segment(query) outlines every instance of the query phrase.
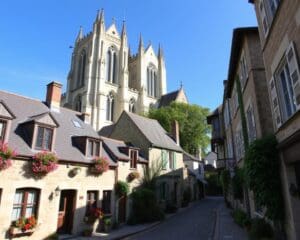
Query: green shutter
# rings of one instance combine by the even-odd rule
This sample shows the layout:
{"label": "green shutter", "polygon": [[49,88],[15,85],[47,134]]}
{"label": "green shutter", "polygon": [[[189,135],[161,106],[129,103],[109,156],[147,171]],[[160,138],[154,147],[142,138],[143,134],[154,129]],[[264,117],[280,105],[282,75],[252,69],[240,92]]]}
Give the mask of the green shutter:
{"label": "green shutter", "polygon": [[162,168],[165,169],[166,169],[167,165],[166,153],[165,150],[162,150],[161,152],[162,164]]}
{"label": "green shutter", "polygon": [[176,169],[177,167],[176,153],[177,152],[173,152],[173,168]]}

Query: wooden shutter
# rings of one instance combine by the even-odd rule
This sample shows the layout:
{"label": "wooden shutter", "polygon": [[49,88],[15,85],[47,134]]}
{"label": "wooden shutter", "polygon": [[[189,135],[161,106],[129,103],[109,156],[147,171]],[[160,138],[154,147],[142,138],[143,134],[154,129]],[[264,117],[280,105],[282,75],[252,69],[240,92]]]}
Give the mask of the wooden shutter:
{"label": "wooden shutter", "polygon": [[273,114],[273,118],[275,123],[275,127],[278,128],[282,125],[281,116],[279,106],[278,98],[276,89],[274,77],[273,79],[273,76],[269,82],[269,86],[271,95],[271,103]]}
{"label": "wooden shutter", "polygon": [[286,52],[286,57],[290,73],[290,77],[291,77],[294,94],[294,100],[297,110],[300,109],[300,82],[299,67],[297,59],[297,53],[296,55],[295,47],[293,42],[291,42]]}
{"label": "wooden shutter", "polygon": [[162,164],[162,168],[165,169],[167,168],[167,164],[166,151],[164,150],[161,151]]}

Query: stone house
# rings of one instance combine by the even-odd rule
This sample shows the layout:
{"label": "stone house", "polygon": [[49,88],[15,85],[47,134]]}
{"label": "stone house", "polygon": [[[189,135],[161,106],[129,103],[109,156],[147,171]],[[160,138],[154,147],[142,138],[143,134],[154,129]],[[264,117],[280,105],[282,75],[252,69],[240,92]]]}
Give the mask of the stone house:
{"label": "stone house", "polygon": [[[121,141],[100,137],[91,125],[85,123],[86,114],[60,107],[61,87],[59,83],[52,82],[47,87],[47,96],[45,102],[28,98],[10,93],[0,91],[0,111],[1,141],[7,143],[9,147],[17,151],[17,155],[12,160],[12,164],[9,168],[0,170],[0,239],[6,239],[10,237],[17,237],[24,240],[30,232],[18,233],[12,236],[8,236],[8,231],[12,223],[23,217],[27,218],[33,215],[38,220],[30,239],[40,240],[56,232],[63,233],[78,234],[92,226],[84,221],[94,208],[99,207],[107,216],[111,216],[113,221],[126,221],[126,201],[118,201],[115,197],[114,185],[119,178],[125,180],[132,168],[141,171],[142,166],[147,162],[145,158],[136,153],[137,148],[128,145]],[[42,177],[32,172],[32,162],[35,155],[44,150],[55,153],[58,159],[58,168]],[[94,159],[99,156],[105,158],[109,164],[108,170],[98,176],[91,172]],[[137,185],[137,180],[133,180],[129,186]]]}
{"label": "stone house", "polygon": [[184,165],[183,158],[183,151],[179,144],[179,130],[178,123],[172,139],[160,125],[157,120],[151,119],[137,115],[136,114],[124,111],[110,132],[109,138],[119,139],[129,144],[139,148],[139,153],[147,159],[148,159],[148,167],[154,167],[155,164],[162,164],[162,170],[157,185],[157,196],[162,208],[165,208],[168,203],[173,204],[180,208],[182,202],[182,196],[185,189],[188,175],[187,170]]}
{"label": "stone house", "polygon": [[277,139],[279,143],[278,147],[280,151],[281,164],[285,205],[286,220],[285,227],[288,239],[300,239],[300,216],[299,212],[300,206],[298,195],[300,183],[300,136],[300,117],[299,113],[300,105],[300,79],[299,64],[300,42],[300,2],[291,0],[282,1],[278,0],[249,0],[254,6],[258,22],[259,28],[261,46],[265,68],[266,78],[271,106],[274,131]]}
{"label": "stone house", "polygon": [[[265,78],[265,74],[258,29],[257,27],[235,28],[233,33],[228,75],[228,80],[224,82],[224,95],[222,107],[215,116],[216,121],[218,120],[222,122],[222,127],[217,128],[212,124],[213,128],[213,132],[216,131],[215,135],[219,135],[218,148],[223,149],[222,156],[224,160],[226,168],[230,170],[232,176],[234,176],[234,167],[243,168],[245,151],[248,144],[254,140],[272,132],[272,122],[268,96],[265,94],[267,91],[267,83]],[[229,199],[235,207],[241,208],[253,217],[262,214],[260,206],[256,206],[253,197],[253,193],[244,188],[243,198],[239,200],[235,200],[229,195]],[[241,121],[244,117],[245,122]],[[212,141],[216,142],[213,137]]]}

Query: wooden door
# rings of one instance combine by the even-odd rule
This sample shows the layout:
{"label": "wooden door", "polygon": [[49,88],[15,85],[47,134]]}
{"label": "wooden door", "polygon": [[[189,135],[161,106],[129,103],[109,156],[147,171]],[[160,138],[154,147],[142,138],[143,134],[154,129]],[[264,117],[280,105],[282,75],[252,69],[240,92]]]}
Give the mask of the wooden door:
{"label": "wooden door", "polygon": [[124,223],[126,220],[126,206],[127,198],[126,196],[122,196],[120,200],[119,201],[118,217],[118,222],[120,223]]}
{"label": "wooden door", "polygon": [[71,233],[73,224],[74,213],[76,201],[76,194],[75,190],[62,190],[61,193],[59,206],[58,221],[57,232],[62,233]]}

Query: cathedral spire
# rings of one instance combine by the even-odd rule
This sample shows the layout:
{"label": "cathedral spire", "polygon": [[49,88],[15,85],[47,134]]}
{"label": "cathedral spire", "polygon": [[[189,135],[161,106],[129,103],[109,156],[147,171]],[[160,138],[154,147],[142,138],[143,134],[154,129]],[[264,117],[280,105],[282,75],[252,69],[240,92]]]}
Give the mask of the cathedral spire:
{"label": "cathedral spire", "polygon": [[98,10],[96,18],[96,22],[100,22],[98,21],[102,22],[100,23],[104,22],[104,11],[103,7],[100,11]]}
{"label": "cathedral spire", "polygon": [[158,53],[158,58],[163,58],[164,56],[163,50],[161,46],[161,44],[159,44]]}
{"label": "cathedral spire", "polygon": [[125,39],[127,34],[126,31],[126,25],[124,20],[123,23],[122,28],[121,37],[123,41]]}
{"label": "cathedral spire", "polygon": [[139,53],[143,52],[144,50],[144,46],[141,32],[140,34],[139,43]]}
{"label": "cathedral spire", "polygon": [[80,30],[79,31],[76,39],[76,43],[80,41],[83,37],[83,30],[82,26],[80,26]]}

